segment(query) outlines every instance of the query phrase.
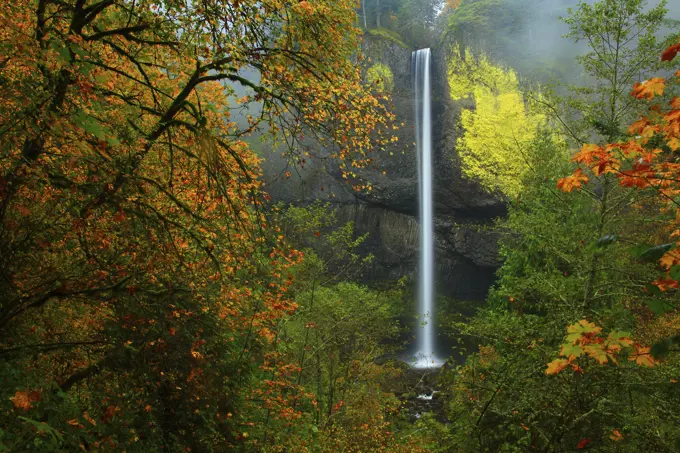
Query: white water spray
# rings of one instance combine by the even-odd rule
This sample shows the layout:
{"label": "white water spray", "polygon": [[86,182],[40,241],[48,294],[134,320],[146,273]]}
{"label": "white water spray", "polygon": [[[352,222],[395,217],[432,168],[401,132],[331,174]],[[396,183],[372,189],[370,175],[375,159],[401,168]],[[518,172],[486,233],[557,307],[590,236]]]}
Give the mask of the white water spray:
{"label": "white water spray", "polygon": [[419,169],[420,193],[420,246],[419,307],[418,318],[421,324],[417,331],[416,337],[418,350],[415,355],[414,367],[419,368],[437,367],[442,365],[444,361],[435,357],[434,304],[434,252],[433,248],[434,234],[432,183],[431,107],[430,69],[431,49],[420,49],[412,53],[412,67],[414,78],[416,139]]}

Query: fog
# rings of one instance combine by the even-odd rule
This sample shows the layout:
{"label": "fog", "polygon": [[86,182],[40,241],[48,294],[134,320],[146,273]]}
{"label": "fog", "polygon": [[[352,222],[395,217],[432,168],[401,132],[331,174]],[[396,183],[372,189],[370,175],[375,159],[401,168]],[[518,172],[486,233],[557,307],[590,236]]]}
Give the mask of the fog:
{"label": "fog", "polygon": [[[573,58],[588,51],[587,43],[574,41],[563,36],[569,32],[568,27],[561,18],[567,16],[569,8],[574,8],[579,4],[578,0],[505,0],[496,4],[504,3],[507,7],[496,11],[496,7],[491,12],[507,11],[505,18],[489,18],[490,22],[494,24],[492,35],[487,37],[474,36],[470,37],[470,45],[475,46],[475,41],[481,42],[481,49],[490,55],[492,59],[514,68],[523,76],[545,81],[558,79],[565,82],[576,83],[583,77],[582,70]],[[667,25],[659,31],[658,36],[662,38],[671,32],[670,24],[674,21],[680,21],[680,0],[672,0],[666,3],[667,13]],[[647,2],[647,9],[657,6],[660,2],[656,0]],[[592,4],[594,0],[585,2]]]}

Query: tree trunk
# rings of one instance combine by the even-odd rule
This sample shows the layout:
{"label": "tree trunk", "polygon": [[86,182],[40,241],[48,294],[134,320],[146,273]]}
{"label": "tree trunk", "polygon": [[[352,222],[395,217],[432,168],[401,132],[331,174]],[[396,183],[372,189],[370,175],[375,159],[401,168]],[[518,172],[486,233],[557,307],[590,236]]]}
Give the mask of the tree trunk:
{"label": "tree trunk", "polygon": [[377,27],[381,27],[381,15],[380,0],[376,0],[376,23]]}

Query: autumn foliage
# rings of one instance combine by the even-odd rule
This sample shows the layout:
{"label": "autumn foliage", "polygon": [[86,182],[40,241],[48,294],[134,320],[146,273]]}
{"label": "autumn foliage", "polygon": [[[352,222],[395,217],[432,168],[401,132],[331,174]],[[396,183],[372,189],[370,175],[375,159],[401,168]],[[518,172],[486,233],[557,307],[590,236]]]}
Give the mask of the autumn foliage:
{"label": "autumn foliage", "polygon": [[[631,96],[648,102],[647,113],[628,127],[629,139],[600,146],[593,144],[585,144],[573,157],[573,161],[579,164],[573,174],[559,180],[557,187],[566,192],[580,188],[589,181],[588,172],[596,176],[607,174],[614,174],[622,187],[653,190],[664,210],[676,218],[667,230],[668,239],[673,242],[666,244],[658,262],[668,273],[668,277],[659,279],[653,283],[662,291],[678,287],[678,275],[680,260],[677,249],[679,244],[676,239],[680,234],[680,212],[677,208],[677,197],[680,193],[679,179],[680,165],[677,161],[676,153],[680,148],[680,98],[676,97],[667,98],[663,96],[668,87],[675,84],[678,80],[668,80],[658,77],[634,84]],[[680,50],[680,44],[674,44],[665,50],[661,57],[663,61],[672,61]],[[680,70],[674,76],[680,80]]]}
{"label": "autumn foliage", "polygon": [[[365,186],[346,169],[368,165],[372,150],[392,139],[386,129],[391,118],[382,101],[360,78],[359,32],[354,26],[353,1],[254,1],[160,2],[18,0],[0,5],[0,350],[2,451],[5,442],[72,451],[201,451],[236,448],[264,448],[270,429],[289,429],[302,417],[301,402],[315,397],[295,383],[299,366],[280,360],[277,342],[280,322],[298,308],[287,292],[292,282],[290,270],[304,255],[288,246],[268,217],[257,157],[247,139],[257,131],[298,163],[324,149],[324,156],[336,159],[357,188]],[[237,86],[248,94],[237,97]]]}

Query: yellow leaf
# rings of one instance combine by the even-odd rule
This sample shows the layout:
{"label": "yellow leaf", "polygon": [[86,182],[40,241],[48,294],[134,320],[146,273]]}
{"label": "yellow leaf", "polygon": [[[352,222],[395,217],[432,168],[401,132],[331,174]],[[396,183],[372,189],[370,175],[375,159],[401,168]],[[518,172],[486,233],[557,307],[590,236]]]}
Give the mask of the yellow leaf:
{"label": "yellow leaf", "polygon": [[569,360],[563,359],[556,359],[549,363],[545,371],[546,375],[555,375],[565,369],[569,364]]}
{"label": "yellow leaf", "polygon": [[640,83],[636,83],[631,94],[639,99],[647,98],[651,100],[655,96],[659,96],[663,95],[665,87],[665,79],[660,77],[656,77]]}
{"label": "yellow leaf", "polygon": [[630,355],[630,360],[635,362],[639,365],[644,366],[650,368],[655,366],[656,362],[652,356],[650,352],[651,348],[642,346],[638,344],[635,344],[635,353]]}

